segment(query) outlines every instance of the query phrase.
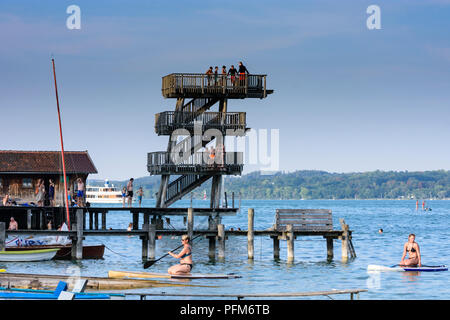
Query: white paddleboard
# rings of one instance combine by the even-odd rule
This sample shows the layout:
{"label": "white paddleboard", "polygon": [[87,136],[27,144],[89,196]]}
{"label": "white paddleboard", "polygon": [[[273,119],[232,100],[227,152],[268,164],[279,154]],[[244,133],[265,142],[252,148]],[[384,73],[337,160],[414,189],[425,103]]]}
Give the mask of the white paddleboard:
{"label": "white paddleboard", "polygon": [[448,267],[446,265],[432,266],[410,267],[402,267],[398,266],[394,267],[390,267],[378,265],[368,265],[367,270],[368,271],[387,271],[414,272],[431,272],[448,271]]}

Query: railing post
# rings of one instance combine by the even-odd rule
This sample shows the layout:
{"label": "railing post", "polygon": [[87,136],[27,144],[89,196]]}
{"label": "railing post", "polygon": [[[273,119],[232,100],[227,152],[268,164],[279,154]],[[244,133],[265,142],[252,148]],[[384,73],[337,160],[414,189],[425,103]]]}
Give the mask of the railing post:
{"label": "railing post", "polygon": [[265,99],[267,95],[266,92],[266,77],[264,74],[264,92],[263,96]]}
{"label": "railing post", "polygon": [[183,74],[181,74],[181,93],[183,94],[184,93],[183,82]]}

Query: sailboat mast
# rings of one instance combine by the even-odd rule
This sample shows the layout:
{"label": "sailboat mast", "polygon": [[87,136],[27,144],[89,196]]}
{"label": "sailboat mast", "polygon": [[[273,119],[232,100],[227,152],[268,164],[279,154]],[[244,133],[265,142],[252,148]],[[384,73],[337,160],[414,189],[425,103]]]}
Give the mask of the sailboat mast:
{"label": "sailboat mast", "polygon": [[60,112],[58,93],[56,78],[55,65],[54,59],[52,57],[52,61],[54,80],[56,97],[58,116],[59,121],[60,137],[61,144],[62,164],[63,169],[64,185],[65,198],[66,210],[66,217],[69,230],[70,230],[70,220],[69,207],[68,196],[67,181],[65,164],[64,151],[63,139],[62,132],[62,128]]}

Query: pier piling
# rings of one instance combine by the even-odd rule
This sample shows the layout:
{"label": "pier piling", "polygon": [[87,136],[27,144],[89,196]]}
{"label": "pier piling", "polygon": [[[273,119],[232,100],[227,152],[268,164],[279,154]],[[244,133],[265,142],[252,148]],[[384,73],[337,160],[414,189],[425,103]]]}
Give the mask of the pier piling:
{"label": "pier piling", "polygon": [[[190,207],[189,209],[188,207],[187,220],[187,232],[190,240],[191,238],[191,241],[193,237],[194,223],[194,212],[192,207]],[[192,247],[192,242],[191,245]]]}
{"label": "pier piling", "polygon": [[248,212],[248,231],[247,235],[248,241],[248,259],[254,259],[254,209],[249,207]]}
{"label": "pier piling", "polygon": [[225,229],[223,224],[220,224],[216,227],[218,227],[218,235],[217,237],[219,246],[218,247],[218,258],[220,259],[224,259],[225,257]]}
{"label": "pier piling", "polygon": [[293,262],[294,260],[294,242],[295,238],[293,230],[293,226],[292,224],[288,224],[286,227],[287,241],[287,261],[289,262]]}
{"label": "pier piling", "polygon": [[326,238],[327,248],[327,260],[332,260],[334,255],[333,240],[333,238],[328,237]]}
{"label": "pier piling", "polygon": [[152,260],[156,259],[155,258],[156,248],[156,225],[154,224],[150,224],[148,230],[148,246],[149,250],[148,251],[148,258]]}
{"label": "pier piling", "polygon": [[280,241],[278,237],[279,236],[272,236],[273,242],[273,253],[274,259],[279,259],[280,257]]}

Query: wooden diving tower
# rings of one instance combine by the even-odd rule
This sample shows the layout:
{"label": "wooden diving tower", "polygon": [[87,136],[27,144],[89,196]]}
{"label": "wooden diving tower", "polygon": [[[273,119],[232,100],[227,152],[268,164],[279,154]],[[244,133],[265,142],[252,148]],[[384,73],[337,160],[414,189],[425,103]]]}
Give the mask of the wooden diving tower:
{"label": "wooden diving tower", "polygon": [[[244,136],[247,130],[246,112],[228,112],[228,99],[265,98],[274,91],[266,89],[266,75],[237,75],[234,82],[230,76],[218,75],[173,73],[162,78],[162,94],[164,98],[176,98],[175,110],[162,112],[155,115],[155,132],[159,135],[170,136],[166,151],[148,153],[148,170],[151,175],[162,175],[156,203],[156,208],[166,208],[210,179],[212,179],[210,203],[210,209],[219,208],[221,195],[222,175],[241,175],[243,168],[243,152],[228,152],[224,149],[226,136]],[[209,153],[200,151],[209,143],[215,140],[216,144],[215,160],[211,160]],[[214,106],[218,106],[217,111],[212,111]],[[171,182],[170,176],[175,176]]]}

